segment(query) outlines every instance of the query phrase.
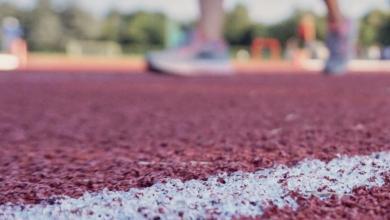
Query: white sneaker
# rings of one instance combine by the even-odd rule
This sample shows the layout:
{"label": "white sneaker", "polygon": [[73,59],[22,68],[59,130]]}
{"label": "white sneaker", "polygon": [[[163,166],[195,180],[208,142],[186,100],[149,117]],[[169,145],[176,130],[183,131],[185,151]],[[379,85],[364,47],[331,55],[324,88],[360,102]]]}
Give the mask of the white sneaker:
{"label": "white sneaker", "polygon": [[233,69],[229,59],[228,50],[227,46],[221,42],[202,43],[176,49],[173,49],[160,52],[155,52],[148,54],[146,58],[148,67],[148,70],[156,73],[180,75],[184,76],[207,75],[228,75],[233,73]]}

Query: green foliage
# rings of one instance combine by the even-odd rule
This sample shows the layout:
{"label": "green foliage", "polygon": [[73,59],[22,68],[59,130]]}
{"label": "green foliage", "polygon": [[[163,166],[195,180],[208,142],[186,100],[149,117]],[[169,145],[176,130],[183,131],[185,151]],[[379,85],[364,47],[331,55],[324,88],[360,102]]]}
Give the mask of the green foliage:
{"label": "green foliage", "polygon": [[54,10],[50,0],[38,0],[35,8],[30,11],[26,11],[16,8],[13,4],[0,3],[0,19],[9,16],[17,17],[21,22],[25,31],[25,36],[31,50],[36,51],[64,51],[67,41],[74,40],[106,40],[118,42],[124,45],[130,45],[137,46],[137,50],[145,50],[141,48],[156,47],[162,47],[164,43],[165,33],[165,15],[160,13],[138,12],[126,15],[113,11],[104,18],[100,20],[73,4],[69,5],[60,11]]}
{"label": "green foliage", "polygon": [[1,20],[6,17],[12,16],[13,17],[18,17],[20,15],[19,11],[14,5],[6,3],[1,3],[0,6],[0,20]]}
{"label": "green foliage", "polygon": [[57,50],[61,49],[61,45],[63,44],[63,40],[61,20],[53,10],[51,4],[50,0],[39,0],[36,8],[30,13],[31,21],[28,27],[26,35],[27,39],[31,49],[36,50]]}
{"label": "green foliage", "polygon": [[[164,14],[141,11],[128,14],[122,14],[116,11],[112,11],[106,16],[102,18],[97,18],[73,4],[69,5],[61,10],[54,10],[50,0],[38,0],[36,7],[32,10],[25,10],[17,8],[14,5],[6,3],[0,3],[0,19],[8,16],[12,16],[18,18],[23,26],[25,32],[25,36],[32,50],[47,51],[59,51],[64,50],[66,43],[71,40],[97,40],[112,41],[120,43],[123,47],[125,51],[136,51],[141,52],[151,48],[160,48],[164,46],[167,28],[166,27],[167,20]],[[224,32],[227,42],[235,47],[249,46],[254,39],[258,37],[269,37],[278,39],[283,44],[289,39],[296,36],[298,23],[304,12],[298,11],[289,18],[276,24],[269,25],[253,22],[249,17],[247,8],[243,5],[239,4],[231,11],[226,14],[226,19]],[[360,27],[360,43],[365,46],[376,44],[386,45],[390,45],[390,12],[372,11],[362,19]],[[326,30],[326,18],[315,16],[316,21],[317,37],[321,40],[325,40]]]}
{"label": "green foliage", "polygon": [[[225,28],[225,36],[227,41],[232,45],[250,45],[253,40],[258,37],[264,37],[275,38],[279,40],[283,45],[287,42],[287,40],[297,35],[297,28],[301,18],[307,12],[301,11],[297,11],[289,18],[281,22],[271,25],[265,25],[260,23],[256,23],[251,20],[249,16],[246,8],[242,5],[237,5],[232,11],[228,13],[226,17]],[[325,39],[326,31],[326,21],[324,17],[315,17],[317,26],[316,27],[318,39],[322,40]]]}
{"label": "green foliage", "polygon": [[68,39],[73,39],[90,40],[98,38],[100,36],[101,24],[97,20],[97,19],[87,12],[72,4],[59,13],[59,17],[60,17],[65,36]]}
{"label": "green foliage", "polygon": [[386,20],[381,26],[379,30],[378,37],[378,42],[383,45],[388,46],[390,46],[390,16],[387,16]]}
{"label": "green foliage", "polygon": [[250,28],[250,35],[251,41],[257,37],[269,37],[270,35],[268,26],[261,24],[252,24]]}
{"label": "green foliage", "polygon": [[111,11],[107,16],[105,20],[104,20],[102,24],[102,27],[101,34],[102,32],[101,39],[105,40],[118,42],[120,38],[120,30],[122,23],[122,17],[120,13],[116,11]]}
{"label": "green foliage", "polygon": [[323,41],[324,41],[326,37],[327,25],[326,17],[320,17],[316,16],[315,19],[316,27],[317,39]]}
{"label": "green foliage", "polygon": [[373,11],[364,16],[360,24],[360,31],[359,35],[360,43],[365,46],[369,46],[379,44],[389,45],[389,33],[390,13],[388,12],[386,13],[382,11],[377,10]]}
{"label": "green foliage", "polygon": [[301,13],[299,12],[297,13],[296,13],[290,18],[277,24],[270,26],[268,31],[270,37],[278,39],[281,43],[284,43],[291,38],[296,37],[297,33],[297,28],[299,24]]}
{"label": "green foliage", "polygon": [[133,44],[146,45],[150,44],[153,45],[164,45],[165,19],[165,15],[158,13],[152,13],[140,11],[135,13],[128,16],[123,16],[121,24],[119,27],[119,42],[125,44]]}
{"label": "green foliage", "polygon": [[232,11],[227,13],[225,21],[225,37],[228,42],[234,45],[246,44],[251,40],[250,37],[251,28],[252,26],[252,22],[249,16],[247,8],[244,5],[238,4]]}
{"label": "green foliage", "polygon": [[28,28],[27,39],[32,50],[36,50],[53,51],[64,50],[66,43],[71,40],[76,39],[82,40],[97,39],[100,35],[100,24],[95,18],[85,11],[72,4],[61,11],[55,11],[52,6],[50,0],[39,0],[39,1],[35,9],[30,13],[31,24],[25,23],[24,25]]}

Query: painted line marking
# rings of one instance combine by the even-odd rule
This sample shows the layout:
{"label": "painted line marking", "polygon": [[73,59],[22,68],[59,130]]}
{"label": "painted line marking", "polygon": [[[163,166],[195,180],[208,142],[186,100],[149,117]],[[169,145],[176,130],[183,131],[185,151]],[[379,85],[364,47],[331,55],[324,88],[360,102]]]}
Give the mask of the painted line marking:
{"label": "painted line marking", "polygon": [[326,200],[331,195],[341,196],[351,194],[354,188],[364,186],[369,188],[382,186],[385,182],[382,174],[390,172],[390,151],[363,156],[357,156],[353,157],[341,156],[327,163],[317,160],[304,160],[296,166],[289,168],[282,165],[252,173],[238,172],[230,174],[222,174],[209,177],[207,181],[193,180],[185,182],[178,180],[171,179],[144,189],[132,189],[126,192],[112,192],[105,190],[99,193],[85,193],[81,198],[75,199],[65,197],[58,200],[52,205],[47,204],[29,205],[24,206],[11,204],[0,206],[0,219],[139,219],[159,217],[161,219],[203,219],[209,217],[228,219],[237,216],[260,216],[271,203],[280,208],[288,206],[294,209],[298,208],[297,202],[290,196],[292,192],[296,192],[306,197],[313,196]]}

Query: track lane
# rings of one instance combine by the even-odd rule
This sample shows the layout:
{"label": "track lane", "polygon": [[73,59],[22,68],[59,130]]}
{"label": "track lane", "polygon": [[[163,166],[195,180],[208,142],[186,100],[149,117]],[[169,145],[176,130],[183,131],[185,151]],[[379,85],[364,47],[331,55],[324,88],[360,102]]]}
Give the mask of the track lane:
{"label": "track lane", "polygon": [[374,152],[390,150],[390,77],[383,75],[365,75],[330,78],[309,75],[245,76],[222,78],[177,78],[140,75],[75,74],[65,75],[37,74],[3,75],[0,79],[0,127],[1,137],[0,174],[0,200],[2,204],[7,202],[27,204],[35,204],[54,196],[63,194],[77,198],[87,192],[98,192],[105,188],[112,190],[127,190],[134,187],[145,188],[165,178],[178,178],[183,180],[200,179],[222,172],[246,171],[250,172],[280,164],[294,165],[305,158],[315,158],[328,161],[340,154],[353,155],[366,155]]}

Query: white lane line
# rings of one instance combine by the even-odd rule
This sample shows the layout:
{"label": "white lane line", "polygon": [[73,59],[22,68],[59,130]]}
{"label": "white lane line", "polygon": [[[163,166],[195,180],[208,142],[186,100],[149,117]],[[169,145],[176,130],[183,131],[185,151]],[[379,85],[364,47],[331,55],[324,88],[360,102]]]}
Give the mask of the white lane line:
{"label": "white lane line", "polygon": [[156,184],[151,187],[142,189],[132,189],[126,192],[111,192],[106,190],[99,193],[87,193],[80,198],[74,199],[65,197],[57,201],[52,205],[44,204],[25,206],[20,206],[11,204],[0,206],[0,219],[134,219],[138,219],[159,217],[161,219],[203,219],[211,216],[221,219],[227,219],[237,216],[259,216],[271,203],[280,208],[288,206],[294,209],[298,208],[297,202],[290,196],[290,192],[297,192],[304,196],[315,196],[325,199],[332,195],[342,196],[351,193],[355,187],[363,186],[372,187],[376,186],[381,187],[384,183],[383,173],[390,172],[390,151],[364,156],[357,156],[353,157],[341,156],[327,163],[316,160],[304,160],[296,166],[289,168],[281,165],[273,168],[259,171],[253,173],[237,172],[229,175],[223,174],[212,176],[206,181],[193,180],[185,182],[172,179],[165,182]]}

